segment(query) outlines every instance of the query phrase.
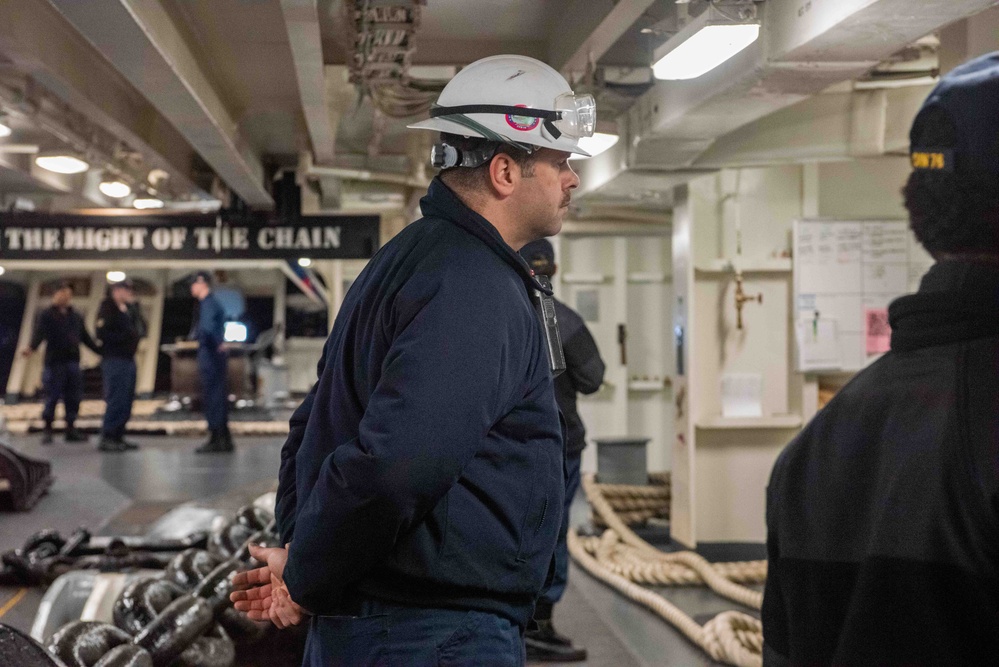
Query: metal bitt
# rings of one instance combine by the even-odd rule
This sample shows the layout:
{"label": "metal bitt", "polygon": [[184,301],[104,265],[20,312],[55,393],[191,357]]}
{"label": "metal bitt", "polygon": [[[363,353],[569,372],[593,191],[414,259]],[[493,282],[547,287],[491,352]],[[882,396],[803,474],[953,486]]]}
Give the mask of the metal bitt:
{"label": "metal bitt", "polygon": [[741,271],[736,271],[736,281],[735,302],[737,314],[737,329],[740,330],[744,329],[743,322],[742,311],[745,303],[749,301],[756,301],[762,304],[763,298],[762,293],[752,295],[746,294],[743,288],[743,277]]}

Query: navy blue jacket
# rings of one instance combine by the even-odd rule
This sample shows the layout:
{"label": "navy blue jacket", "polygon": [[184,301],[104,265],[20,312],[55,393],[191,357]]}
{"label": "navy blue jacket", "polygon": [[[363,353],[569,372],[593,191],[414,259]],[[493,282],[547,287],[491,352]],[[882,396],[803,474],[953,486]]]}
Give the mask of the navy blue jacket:
{"label": "navy blue jacket", "polygon": [[529,292],[536,284],[526,263],[485,219],[469,209],[437,179],[420,205],[425,217],[409,226],[376,254],[348,292],[318,365],[318,382],[292,418],[290,434],[282,452],[277,512],[283,542],[292,542],[284,578],[294,600],[315,613],[337,614],[347,601],[362,596],[429,607],[487,610],[525,625],[549,573],[561,519],[564,491],[563,441],[547,354]]}
{"label": "navy blue jacket", "polygon": [[96,353],[101,355],[101,349],[94,341],[85,327],[82,316],[70,306],[64,311],[53,305],[40,312],[30,343],[31,350],[37,349],[44,340],[46,344],[44,365],[76,362],[80,361],[79,347],[81,343]]}
{"label": "navy blue jacket", "polygon": [[224,333],[226,317],[225,311],[214,294],[210,293],[198,303],[198,313],[188,338],[198,340],[200,350],[218,353],[219,347],[224,343]]}
{"label": "navy blue jacket", "polygon": [[146,323],[137,304],[130,304],[124,313],[110,296],[100,303],[96,325],[96,338],[101,341],[101,348],[104,358],[110,358],[132,359],[135,355],[140,339],[146,335]]}

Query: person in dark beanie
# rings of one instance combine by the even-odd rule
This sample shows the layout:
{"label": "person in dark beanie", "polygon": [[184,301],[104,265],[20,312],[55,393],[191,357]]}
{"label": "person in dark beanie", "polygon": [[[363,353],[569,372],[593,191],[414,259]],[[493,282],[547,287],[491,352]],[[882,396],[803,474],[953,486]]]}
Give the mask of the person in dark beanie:
{"label": "person in dark beanie", "polygon": [[63,281],[54,291],[50,307],[42,311],[38,318],[29,346],[22,352],[25,357],[30,356],[44,340],[46,346],[42,379],[46,397],[42,415],[44,423],[42,444],[51,444],[53,439],[52,426],[58,401],[62,400],[64,404],[66,425],[65,442],[86,442],[88,438],[75,427],[82,395],[83,385],[79,347],[81,343],[99,355],[101,351],[86,329],[81,315],[70,305],[73,295],[72,284]]}
{"label": "person in dark beanie", "polygon": [[191,337],[198,341],[197,361],[202,392],[202,408],[207,420],[210,433],[209,439],[195,451],[199,453],[226,453],[234,451],[234,447],[228,424],[227,355],[224,340],[225,312],[222,306],[212,293],[212,278],[210,273],[201,270],[195,274],[190,285],[191,294],[199,301],[198,316],[192,327]]}
{"label": "person in dark beanie", "polygon": [[910,133],[912,173],[903,191],[913,233],[937,262],[922,279],[918,292],[895,300],[890,306],[891,350],[853,378],[777,458],[767,492],[769,570],[762,610],[765,665],[994,665],[999,655],[999,51],[968,62],[944,76],[919,111]]}
{"label": "person in dark beanie", "polygon": [[137,371],[135,355],[140,339],[146,335],[146,324],[135,301],[134,285],[128,280],[115,283],[109,287],[108,295],[100,305],[96,326],[96,337],[101,343],[103,358],[101,365],[104,394],[106,404],[98,450],[109,452],[121,452],[139,447],[124,438],[126,425],[131,415],[135,392]]}
{"label": "person in dark beanie", "polygon": [[[577,409],[577,394],[592,394],[599,389],[603,381],[605,367],[593,338],[580,315],[556,298],[554,302],[566,363],[566,371],[554,379],[556,401],[566,423],[567,430],[566,457],[567,482],[562,524],[555,553],[555,574],[551,585],[544,591],[535,608],[532,622],[525,633],[526,653],[529,661],[572,662],[586,660],[587,654],[585,649],[575,647],[569,639],[556,631],[553,624],[553,607],[563,596],[567,582],[569,561],[567,542],[570,506],[580,484],[580,467],[582,453],[585,447],[585,428]],[[551,277],[557,272],[553,247],[546,238],[525,245],[520,252],[536,274]]]}

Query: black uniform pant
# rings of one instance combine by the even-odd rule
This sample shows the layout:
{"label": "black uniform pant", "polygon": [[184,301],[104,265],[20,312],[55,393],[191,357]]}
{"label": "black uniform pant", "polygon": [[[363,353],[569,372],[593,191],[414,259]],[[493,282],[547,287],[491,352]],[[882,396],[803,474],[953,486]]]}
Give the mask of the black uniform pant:
{"label": "black uniform pant", "polygon": [[102,427],[102,433],[105,437],[116,440],[124,436],[126,424],[131,416],[135,392],[137,368],[133,358],[105,357],[101,362],[104,396],[106,404]]}
{"label": "black uniform pant", "polygon": [[228,395],[226,383],[227,367],[227,355],[216,351],[199,348],[197,358],[199,374],[202,390],[202,408],[207,420],[209,429],[213,431],[226,428],[228,420]]}
{"label": "black uniform pant", "polygon": [[43,421],[49,426],[54,421],[56,405],[59,400],[63,400],[65,408],[67,425],[72,426],[77,418],[82,395],[83,382],[81,369],[78,361],[70,362],[56,362],[45,364],[42,377],[46,398],[42,414]]}

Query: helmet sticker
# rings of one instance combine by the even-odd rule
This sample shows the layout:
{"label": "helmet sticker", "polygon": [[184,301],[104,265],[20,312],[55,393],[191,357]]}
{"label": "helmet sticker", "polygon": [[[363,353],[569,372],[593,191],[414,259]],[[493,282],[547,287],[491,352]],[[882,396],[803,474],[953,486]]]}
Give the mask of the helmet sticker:
{"label": "helmet sticker", "polygon": [[[519,131],[529,131],[535,129],[539,124],[541,119],[537,117],[527,116],[520,116],[511,114],[507,114],[505,117],[507,123],[513,128]],[[528,107],[524,104],[518,104],[517,107]]]}

